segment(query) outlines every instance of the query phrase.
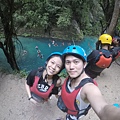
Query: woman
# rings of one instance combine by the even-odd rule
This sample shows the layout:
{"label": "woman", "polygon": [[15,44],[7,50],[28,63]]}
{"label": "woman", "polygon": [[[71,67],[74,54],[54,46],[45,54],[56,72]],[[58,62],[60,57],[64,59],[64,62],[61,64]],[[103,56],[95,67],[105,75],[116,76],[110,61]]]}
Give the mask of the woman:
{"label": "woman", "polygon": [[25,84],[28,95],[28,100],[29,100],[34,103],[37,104],[38,102],[47,101],[50,97],[52,95],[56,95],[56,97],[57,97],[59,90],[60,85],[61,87],[61,80],[57,74],[59,74],[63,68],[62,55],[60,52],[53,52],[47,59],[45,63],[45,67],[40,67],[40,68],[36,70],[32,70],[27,77]]}

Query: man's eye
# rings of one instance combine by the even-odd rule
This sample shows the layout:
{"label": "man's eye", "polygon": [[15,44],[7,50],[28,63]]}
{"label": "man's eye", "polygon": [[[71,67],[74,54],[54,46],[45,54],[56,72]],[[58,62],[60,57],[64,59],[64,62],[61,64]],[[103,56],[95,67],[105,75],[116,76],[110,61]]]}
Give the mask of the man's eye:
{"label": "man's eye", "polygon": [[66,61],[65,64],[70,64],[70,62],[68,61]]}
{"label": "man's eye", "polygon": [[74,61],[75,64],[78,64],[80,62],[78,61]]}

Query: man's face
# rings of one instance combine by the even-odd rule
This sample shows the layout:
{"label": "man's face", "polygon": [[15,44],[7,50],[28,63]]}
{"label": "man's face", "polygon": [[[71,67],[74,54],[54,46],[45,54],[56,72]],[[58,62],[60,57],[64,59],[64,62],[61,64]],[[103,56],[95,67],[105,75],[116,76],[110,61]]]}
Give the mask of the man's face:
{"label": "man's face", "polygon": [[61,58],[57,56],[55,56],[51,58],[50,59],[47,64],[46,68],[48,73],[48,75],[54,75],[58,73],[61,69],[63,63],[62,62]]}
{"label": "man's face", "polygon": [[67,56],[66,55],[65,62],[65,67],[67,72],[71,78],[75,78],[79,75],[80,75],[83,69],[84,65],[83,61],[82,60],[82,59],[75,57],[71,55]]}

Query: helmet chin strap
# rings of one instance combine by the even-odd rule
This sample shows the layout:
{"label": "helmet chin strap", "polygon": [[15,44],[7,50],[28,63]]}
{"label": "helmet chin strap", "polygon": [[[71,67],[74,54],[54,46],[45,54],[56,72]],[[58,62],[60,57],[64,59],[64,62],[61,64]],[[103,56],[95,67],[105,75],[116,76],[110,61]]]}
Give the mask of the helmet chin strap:
{"label": "helmet chin strap", "polygon": [[47,79],[49,75],[48,76],[47,68],[46,71],[45,79]]}
{"label": "helmet chin strap", "polygon": [[77,77],[71,79],[74,80],[80,77],[85,70],[84,71],[84,67],[81,72]]}
{"label": "helmet chin strap", "polygon": [[45,77],[46,79],[50,76],[47,71],[47,70],[46,68],[46,73]]}
{"label": "helmet chin strap", "polygon": [[46,74],[45,77],[46,80],[48,78],[48,74]]}

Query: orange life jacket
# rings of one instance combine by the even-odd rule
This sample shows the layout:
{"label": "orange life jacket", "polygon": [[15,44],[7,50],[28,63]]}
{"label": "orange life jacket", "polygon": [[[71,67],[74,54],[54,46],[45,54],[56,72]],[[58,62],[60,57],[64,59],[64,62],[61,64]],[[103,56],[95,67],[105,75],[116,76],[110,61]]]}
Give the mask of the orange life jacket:
{"label": "orange life jacket", "polygon": [[105,57],[103,53],[102,52],[98,53],[100,54],[98,61],[96,63],[97,66],[101,68],[106,68],[110,66],[112,62],[112,55],[108,56],[110,57]]}

